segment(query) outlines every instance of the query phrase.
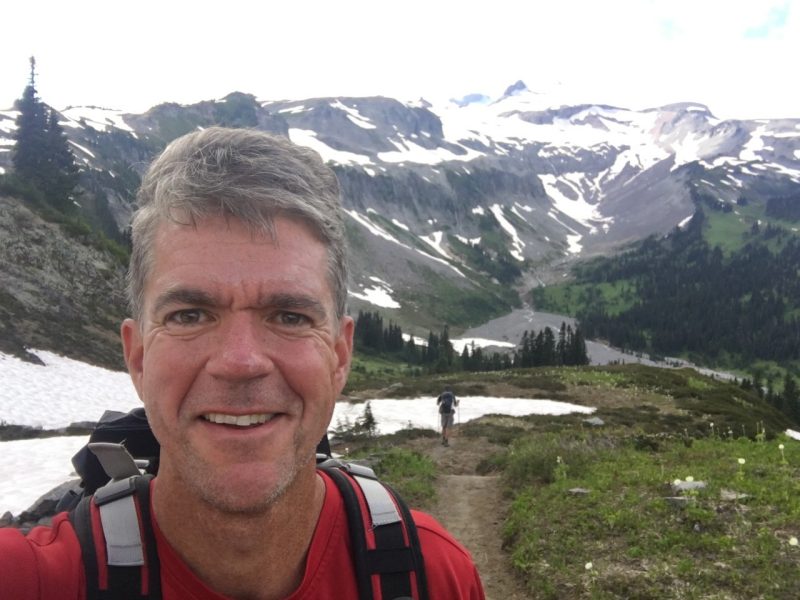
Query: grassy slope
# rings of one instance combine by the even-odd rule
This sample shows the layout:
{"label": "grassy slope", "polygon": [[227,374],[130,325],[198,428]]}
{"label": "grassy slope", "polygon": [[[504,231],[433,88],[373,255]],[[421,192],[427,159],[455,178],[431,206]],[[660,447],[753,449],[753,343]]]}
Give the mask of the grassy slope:
{"label": "grassy slope", "polygon": [[[601,299],[609,315],[617,315],[632,307],[637,299],[633,282],[621,279],[616,281],[593,284],[570,281],[546,287],[536,288],[531,291],[533,302],[537,309],[571,316],[573,317],[588,306],[597,305],[597,298]],[[734,212],[725,212],[706,210],[706,221],[703,231],[703,237],[711,247],[719,247],[727,258],[742,249],[745,244],[754,238],[749,234],[754,223],[760,223],[762,230],[769,224],[783,228],[786,232],[796,231],[797,223],[770,218],[765,215],[763,203],[752,203],[746,206],[737,207]],[[773,372],[775,379],[780,379],[786,371],[775,363],[767,362],[753,367],[759,367],[765,372]],[[771,251],[778,252],[787,238],[773,238],[764,241]],[[732,369],[737,368],[736,360],[730,360],[727,368]],[[788,317],[800,312],[800,307],[790,311]],[[719,364],[725,366],[724,358]]]}
{"label": "grassy slope", "polygon": [[[458,394],[480,394],[553,398],[597,407],[604,426],[589,426],[581,415],[485,418],[461,427],[463,436],[489,439],[505,449],[484,459],[479,470],[501,472],[512,505],[506,519],[504,547],[533,598],[800,598],[800,548],[789,542],[800,535],[800,443],[777,435],[790,424],[758,398],[730,384],[705,377],[689,369],[671,370],[629,366],[526,370],[416,378],[398,382],[386,395],[429,394],[449,382]],[[396,476],[391,465],[382,476],[417,498],[430,480],[429,463],[417,454],[394,450],[405,457],[392,459],[401,468]],[[706,488],[687,495],[672,490],[672,482],[689,477],[706,482]],[[403,445],[402,433],[368,443],[372,451]],[[353,391],[373,395],[369,380],[362,380]],[[410,473],[417,469],[421,475],[418,483]],[[409,439],[420,434],[409,430]],[[582,487],[586,493],[569,492]],[[666,500],[679,495],[685,500]]]}

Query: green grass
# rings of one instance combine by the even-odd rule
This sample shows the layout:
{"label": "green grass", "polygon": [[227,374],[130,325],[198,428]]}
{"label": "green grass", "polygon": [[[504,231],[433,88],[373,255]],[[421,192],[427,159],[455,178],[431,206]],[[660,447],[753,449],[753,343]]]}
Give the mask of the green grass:
{"label": "green grass", "polygon": [[710,246],[719,246],[725,254],[729,255],[741,249],[749,240],[753,239],[750,234],[753,224],[759,221],[762,232],[768,224],[783,229],[787,235],[777,236],[766,241],[762,240],[772,252],[779,252],[791,235],[792,228],[797,227],[796,223],[767,216],[765,212],[765,206],[761,203],[751,203],[746,206],[739,206],[735,209],[739,214],[714,211],[706,211],[707,220],[703,232],[703,236]]}
{"label": "green grass", "polygon": [[[344,460],[359,459],[366,460],[372,467],[380,479],[395,489],[409,506],[429,506],[436,499],[435,483],[437,472],[433,461],[428,457],[418,452],[400,448],[387,448],[385,441],[374,440],[374,445],[368,445],[355,452]],[[417,430],[408,430],[419,435],[426,435]]]}
{"label": "green grass", "polygon": [[[661,439],[657,445],[644,445],[612,435],[562,431],[558,434],[519,437],[507,453],[504,475],[508,488],[518,490],[504,533],[514,566],[520,572],[534,598],[794,598],[800,596],[800,547],[790,545],[791,538],[800,536],[800,443],[784,439],[756,443],[747,438]],[[689,477],[706,482],[707,487],[689,495],[685,506],[675,506],[665,498],[676,495],[669,482]],[[569,492],[576,487],[589,491],[583,494]],[[783,458],[778,448],[779,442],[785,445]]]}
{"label": "green grass", "polygon": [[568,282],[545,287],[536,288],[532,291],[534,303],[537,309],[567,315],[575,315],[591,306],[597,306],[598,298],[602,301],[607,313],[612,316],[620,314],[633,306],[636,300],[636,296],[630,283],[624,280],[611,283],[587,284]]}
{"label": "green grass", "polygon": [[431,317],[438,323],[457,323],[463,326],[467,326],[484,322],[507,313],[519,303],[517,298],[515,303],[508,294],[499,289],[488,289],[476,287],[459,287],[450,279],[421,264],[408,263],[409,268],[416,273],[419,279],[427,284],[414,290],[406,290],[401,296],[401,302],[411,308],[424,306]]}
{"label": "green grass", "polygon": [[755,220],[763,218],[763,210],[756,211],[754,206],[739,208],[740,214],[711,211],[706,211],[707,219],[703,235],[709,245],[720,247],[724,254],[729,255],[742,248],[747,238],[747,234]]}
{"label": "green grass", "polygon": [[388,451],[376,466],[376,474],[395,487],[410,505],[428,505],[435,497],[435,491],[434,484],[436,476],[436,469],[431,459],[419,453],[396,448]]}
{"label": "green grass", "polygon": [[[487,373],[465,373],[423,376],[396,382],[398,395],[433,394],[445,384],[453,385],[457,395],[490,394],[499,389],[509,396],[552,398],[599,406],[595,413],[605,424],[598,427],[586,425],[586,415],[509,417],[491,416],[461,425],[462,439],[485,438],[498,447],[475,466],[478,473],[499,473],[512,504],[504,525],[503,549],[533,599],[784,599],[800,597],[800,547],[789,543],[800,536],[800,443],[781,435],[788,423],[762,400],[732,384],[706,377],[691,369],[665,369],[634,365],[601,367],[539,368]],[[375,460],[382,477],[423,506],[428,505],[435,474],[429,460],[413,452],[388,450],[408,439],[434,433],[408,429],[402,438],[390,436],[373,440],[363,452]],[[674,480],[704,481],[707,487],[690,493],[674,491]]]}
{"label": "green grass", "polygon": [[359,352],[354,354],[347,386],[348,390],[357,389],[364,385],[377,385],[381,387],[395,381],[409,377],[412,369],[408,364],[388,358],[378,357]]}

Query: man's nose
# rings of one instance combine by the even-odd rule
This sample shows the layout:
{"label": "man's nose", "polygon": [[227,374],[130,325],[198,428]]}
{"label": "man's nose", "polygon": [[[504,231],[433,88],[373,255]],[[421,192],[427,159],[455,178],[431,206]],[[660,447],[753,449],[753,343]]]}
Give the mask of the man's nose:
{"label": "man's nose", "polygon": [[216,347],[211,349],[211,356],[207,364],[207,368],[210,374],[221,379],[236,380],[244,380],[266,376],[273,370],[274,365],[269,355],[268,342],[268,330],[257,315],[237,314],[224,319],[217,332]]}

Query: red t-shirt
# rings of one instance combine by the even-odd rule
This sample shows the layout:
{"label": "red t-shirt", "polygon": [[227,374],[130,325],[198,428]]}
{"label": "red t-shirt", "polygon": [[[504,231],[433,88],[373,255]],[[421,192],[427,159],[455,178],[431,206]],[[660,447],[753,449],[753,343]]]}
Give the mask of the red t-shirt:
{"label": "red t-shirt", "polygon": [[[0,529],[0,598],[18,600],[85,600],[84,570],[78,540],[65,512],[55,516],[51,527],[36,527],[26,537],[14,529]],[[285,600],[345,600],[358,598],[348,527],[342,499],[335,485],[322,473],[326,486],[325,500],[309,551],[304,577],[300,587]],[[412,510],[424,556],[429,597],[433,600],[485,600],[479,577],[469,554],[435,519],[424,513]],[[162,596],[164,600],[223,600],[227,598],[210,589],[190,571],[163,536],[154,520],[161,570]]]}

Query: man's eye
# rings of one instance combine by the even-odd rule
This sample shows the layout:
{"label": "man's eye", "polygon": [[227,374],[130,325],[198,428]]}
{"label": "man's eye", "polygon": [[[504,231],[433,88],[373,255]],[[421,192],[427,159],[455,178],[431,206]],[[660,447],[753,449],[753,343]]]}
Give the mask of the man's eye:
{"label": "man's eye", "polygon": [[197,324],[203,321],[203,314],[201,310],[197,309],[186,309],[172,312],[167,316],[166,323],[173,325],[184,326]]}
{"label": "man's eye", "polygon": [[303,326],[310,323],[310,319],[306,316],[302,314],[290,312],[284,312],[279,315],[278,319],[280,324],[295,327]]}

